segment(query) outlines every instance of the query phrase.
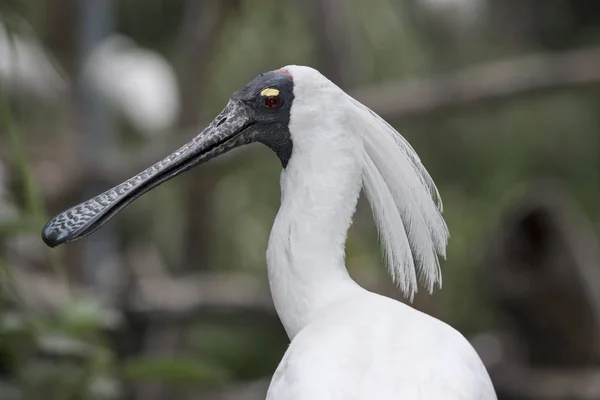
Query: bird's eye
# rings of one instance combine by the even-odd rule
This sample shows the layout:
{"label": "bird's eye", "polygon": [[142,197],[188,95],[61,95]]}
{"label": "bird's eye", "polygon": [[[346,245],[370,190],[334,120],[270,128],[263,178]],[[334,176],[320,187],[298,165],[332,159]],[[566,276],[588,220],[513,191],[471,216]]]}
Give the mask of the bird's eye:
{"label": "bird's eye", "polygon": [[270,109],[274,110],[278,108],[280,105],[280,99],[279,95],[273,95],[269,96],[265,96],[265,106]]}

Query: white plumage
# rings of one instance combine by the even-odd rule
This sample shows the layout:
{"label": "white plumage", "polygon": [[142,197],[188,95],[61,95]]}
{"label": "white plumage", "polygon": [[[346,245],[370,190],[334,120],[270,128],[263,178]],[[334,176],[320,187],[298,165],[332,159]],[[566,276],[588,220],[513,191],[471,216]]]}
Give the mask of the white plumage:
{"label": "white plumage", "polygon": [[289,127],[294,145],[291,159],[281,176],[282,202],[271,233],[267,254],[269,280],[275,305],[291,343],[273,378],[267,396],[268,400],[369,399],[455,399],[467,400],[496,399],[494,390],[484,365],[468,341],[453,328],[400,302],[366,291],[351,279],[345,267],[344,254],[345,241],[360,191],[363,185],[372,207],[391,275],[409,298],[416,292],[418,277],[429,291],[442,281],[437,254],[444,255],[448,232],[436,203],[439,199],[437,189],[411,146],[391,126],[313,69],[289,65],[286,69],[293,76],[295,100],[292,107]]}
{"label": "white plumage", "polygon": [[366,291],[350,278],[345,265],[345,242],[360,192],[363,187],[371,204],[391,276],[407,297],[412,298],[420,281],[431,293],[436,284],[442,285],[438,255],[444,256],[449,233],[441,213],[441,199],[433,181],[409,143],[381,118],[345,93],[315,70],[307,67],[289,66],[283,69],[262,74],[232,95],[226,107],[202,133],[167,157],[119,185],[58,215],[46,224],[42,232],[44,242],[53,247],[89,235],[135,199],[162,183],[195,166],[239,146],[258,141],[267,145],[278,155],[284,169],[281,175],[281,206],[273,226],[267,251],[268,276],[275,307],[291,343],[272,380],[267,396],[268,400],[380,400],[405,399],[494,400],[496,396],[485,367],[469,342],[453,328],[400,302]]}
{"label": "white plumage", "polygon": [[57,100],[67,92],[67,85],[54,59],[45,50],[32,33],[13,32],[0,21],[0,81],[2,88],[7,90],[12,94],[23,92],[49,102]]}
{"label": "white plumage", "polygon": [[104,40],[92,53],[86,61],[84,68],[86,78],[90,80],[98,92],[112,105],[127,118],[140,133],[149,136],[153,136],[161,134],[173,127],[178,113],[180,109],[178,85],[175,72],[170,63],[162,55],[138,46],[128,37],[121,35],[113,35]]}

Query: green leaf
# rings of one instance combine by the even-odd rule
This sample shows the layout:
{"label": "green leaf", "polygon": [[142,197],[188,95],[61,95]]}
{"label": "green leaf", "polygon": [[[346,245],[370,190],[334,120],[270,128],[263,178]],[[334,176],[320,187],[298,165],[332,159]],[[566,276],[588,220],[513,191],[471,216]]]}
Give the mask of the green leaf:
{"label": "green leaf", "polygon": [[44,333],[37,338],[38,346],[41,350],[52,354],[66,356],[82,356],[86,357],[92,355],[94,352],[94,346],[84,342],[62,334],[54,333]]}
{"label": "green leaf", "polygon": [[68,304],[68,306],[62,310],[61,321],[64,327],[72,331],[81,332],[94,331],[101,328],[106,329],[116,329],[122,322],[122,316],[117,312],[102,306],[99,302],[92,299],[79,299],[78,301]]}

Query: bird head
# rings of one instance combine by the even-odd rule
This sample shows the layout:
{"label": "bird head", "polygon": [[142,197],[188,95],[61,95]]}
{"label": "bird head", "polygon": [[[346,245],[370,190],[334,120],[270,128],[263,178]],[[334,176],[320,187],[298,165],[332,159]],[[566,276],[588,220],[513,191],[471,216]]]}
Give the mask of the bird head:
{"label": "bird head", "polygon": [[289,129],[290,116],[294,99],[294,80],[292,74],[284,69],[261,74],[233,94],[225,107],[217,116],[199,135],[164,159],[117,186],[91,199],[62,212],[46,224],[42,233],[43,240],[50,247],[73,241],[88,235],[103,225],[134,200],[162,183],[196,166],[242,145],[258,142],[265,144],[275,152],[285,168],[292,154],[292,142]]}
{"label": "bird head", "polygon": [[[441,274],[437,254],[444,256],[449,233],[441,212],[441,199],[434,183],[415,151],[401,135],[378,115],[347,94],[313,68],[299,66],[288,66],[281,69],[261,74],[232,95],[227,105],[205,129],[188,143],[164,159],[124,182],[91,199],[64,211],[48,222],[43,229],[42,238],[47,245],[52,247],[84,237],[99,228],[134,200],[164,182],[196,166],[242,145],[259,142],[271,148],[279,158],[284,169],[289,170],[296,159],[301,162],[293,164],[297,174],[304,167],[317,172],[329,168],[356,173],[357,179],[362,179],[362,184],[373,211],[390,273],[405,294],[412,298],[419,279],[431,292],[436,284],[441,285]],[[331,185],[344,183],[336,179]]]}

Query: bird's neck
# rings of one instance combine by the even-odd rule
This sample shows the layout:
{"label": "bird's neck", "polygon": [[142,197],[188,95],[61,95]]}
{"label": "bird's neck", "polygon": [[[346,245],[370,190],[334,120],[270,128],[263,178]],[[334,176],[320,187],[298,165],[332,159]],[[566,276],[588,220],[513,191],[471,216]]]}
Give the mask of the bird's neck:
{"label": "bird's neck", "polygon": [[345,241],[360,192],[362,171],[355,158],[348,155],[334,158],[324,148],[321,153],[313,151],[304,156],[295,154],[281,176],[282,203],[270,236],[267,258],[270,287],[277,312],[288,334],[291,339],[321,311],[361,289],[350,277],[345,266]]}

